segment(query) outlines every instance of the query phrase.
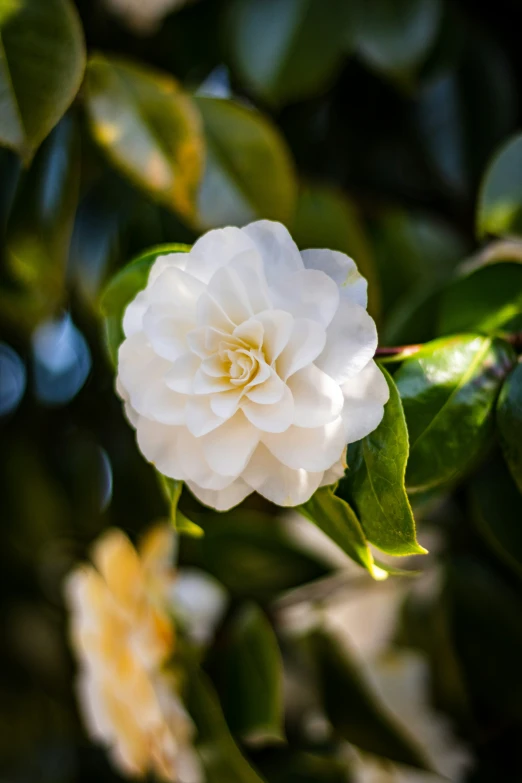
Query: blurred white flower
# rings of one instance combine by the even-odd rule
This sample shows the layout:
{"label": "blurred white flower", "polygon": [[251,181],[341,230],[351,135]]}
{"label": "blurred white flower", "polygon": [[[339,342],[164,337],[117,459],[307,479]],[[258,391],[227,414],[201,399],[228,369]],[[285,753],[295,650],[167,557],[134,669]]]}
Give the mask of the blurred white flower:
{"label": "blurred white flower", "polygon": [[106,0],[106,4],[109,9],[123,19],[127,25],[139,33],[148,34],[154,32],[166,15],[186,4],[189,0]]}
{"label": "blurred white flower", "polygon": [[69,576],[66,585],[66,595],[71,613],[71,643],[79,659],[78,696],[86,726],[92,738],[108,747],[113,762],[125,774],[142,776],[152,771],[160,780],[194,783],[200,779],[198,764],[191,746],[192,724],[180,701],[174,676],[165,667],[174,650],[175,642],[174,628],[167,608],[174,578],[172,563],[174,537],[168,526],[162,525],[150,530],[137,552],[127,537],[120,530],[109,530],[99,540],[93,550],[93,565],[81,565]]}
{"label": "blurred white flower", "polygon": [[182,568],[178,571],[178,575],[173,592],[173,603],[175,608],[176,616],[182,621],[187,634],[193,641],[199,644],[205,644],[210,641],[218,624],[222,618],[227,606],[227,596],[224,588],[218,581],[208,574],[196,568]]}
{"label": "blurred white flower", "polygon": [[372,583],[366,588],[355,592],[348,601],[332,603],[326,611],[325,622],[339,638],[348,642],[352,653],[356,654],[367,679],[383,705],[405,732],[421,748],[437,774],[426,773],[354,751],[354,783],[443,783],[444,779],[453,783],[460,783],[471,765],[471,757],[468,751],[452,733],[448,720],[430,705],[430,674],[428,662],[422,654],[410,649],[394,647],[393,642],[401,607],[407,594],[412,591],[426,598],[426,593],[438,592],[438,581],[435,569],[422,577],[420,583],[397,580],[376,584]]}
{"label": "blurred white flower", "polygon": [[367,285],[351,259],[338,251],[307,250],[300,253],[287,230],[279,222],[259,221],[240,229],[232,227],[210,231],[196,242],[190,253],[175,253],[158,258],[151,270],[147,286],[127,307],[123,324],[126,338],[120,347],[117,388],[126,403],[127,417],[136,428],[139,449],[163,474],[184,481],[203,504],[222,510],[235,506],[255,490],[278,505],[293,506],[307,501],[318,487],[335,482],[343,473],[346,444],[361,439],[378,426],[389,394],[386,381],[373,360],[377,344],[376,326],[367,312]]}

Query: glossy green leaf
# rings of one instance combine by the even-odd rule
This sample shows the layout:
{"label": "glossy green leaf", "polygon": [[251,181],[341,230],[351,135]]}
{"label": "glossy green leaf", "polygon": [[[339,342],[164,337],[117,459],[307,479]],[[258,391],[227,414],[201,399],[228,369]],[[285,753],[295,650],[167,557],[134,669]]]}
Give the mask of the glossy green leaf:
{"label": "glossy green leaf", "polygon": [[493,434],[493,412],[502,381],[512,366],[514,356],[510,346],[500,340],[476,335],[463,335],[452,338],[443,338],[426,344],[423,349],[403,364],[394,377],[403,403],[410,439],[410,454],[405,481],[410,491],[420,491],[458,480],[472,467]]}
{"label": "glossy green leaf", "polygon": [[293,162],[285,142],[274,125],[258,111],[229,100],[199,97],[195,100],[202,115],[207,146],[205,173],[198,197],[198,221],[204,229],[226,225],[242,225],[260,218],[272,219],[287,223],[293,214],[296,196],[296,182]]}
{"label": "glossy green leaf", "polygon": [[366,234],[360,217],[355,206],[341,191],[331,187],[320,185],[307,185],[300,190],[292,230],[292,235],[300,249],[317,248],[327,248],[345,253],[354,259],[360,272],[368,280],[368,310],[374,319],[378,319],[380,311],[380,285],[371,246]]}
{"label": "glossy green leaf", "polygon": [[522,134],[519,134],[508,142],[496,153],[485,174],[482,184],[479,199],[477,219],[477,229],[480,236],[488,234],[503,236],[510,235],[522,236]]}
{"label": "glossy green leaf", "polygon": [[469,490],[473,516],[478,530],[486,542],[502,561],[522,577],[522,497],[501,458],[486,464],[480,472],[473,478]]}
{"label": "glossy green leaf", "polygon": [[331,567],[321,557],[310,554],[291,538],[278,518],[249,510],[247,524],[245,524],[245,511],[234,511],[220,514],[216,513],[197,514],[191,511],[190,515],[203,529],[206,535],[198,541],[185,538],[180,542],[182,561],[206,570],[223,584],[234,597],[247,598],[263,602],[271,599],[283,592],[324,576],[331,572]]}
{"label": "glossy green leaf", "polygon": [[453,334],[466,331],[476,331],[487,334],[494,333],[510,322],[515,316],[522,314],[522,264],[505,262],[486,265],[466,276],[458,279],[446,289],[441,298],[439,322],[439,331],[443,334]]}
{"label": "glossy green leaf", "polygon": [[2,293],[2,311],[14,321],[30,330],[44,317],[54,315],[61,305],[65,292],[66,269],[80,183],[80,147],[78,130],[74,118],[66,115],[41,147],[28,170],[19,179],[6,229],[4,252],[7,276],[12,283],[11,290]]}
{"label": "glossy green leaf", "polygon": [[367,539],[382,551],[392,555],[424,554],[426,550],[417,543],[415,522],[405,487],[405,476],[409,450],[408,432],[401,400],[393,379],[381,368],[390,389],[390,398],[385,407],[383,419],[377,429],[357,443],[350,445],[348,452],[349,469],[341,483],[340,494],[345,483]]}
{"label": "glossy green leaf", "polygon": [[227,718],[232,731],[246,741],[258,744],[265,744],[284,740],[283,675],[282,659],[277,640],[271,625],[263,612],[254,604],[249,604],[240,610],[239,614],[235,617],[231,628],[225,658],[225,680],[223,690],[223,701]]}
{"label": "glossy green leaf", "polygon": [[353,25],[350,4],[342,0],[329,0],[327,8],[322,0],[235,0],[227,18],[227,29],[232,61],[241,79],[257,96],[270,103],[278,105],[292,100],[305,98],[327,88],[341,65],[347,47],[351,39]]}
{"label": "glossy green leaf", "polygon": [[200,182],[203,163],[203,143],[200,117],[190,97],[184,93],[173,78],[145,67],[96,54],[88,63],[85,84],[85,98],[87,111],[93,136],[112,162],[121,172],[155,199],[187,219],[193,219],[195,211],[196,192]]}
{"label": "glossy green leaf", "polygon": [[522,658],[522,626],[515,618],[522,616],[522,603],[519,595],[503,580],[501,575],[470,557],[454,558],[448,567],[444,597],[448,607],[451,633],[468,688],[472,697],[486,708],[500,710],[503,715],[520,722],[522,718],[522,681],[520,677],[520,662]]}
{"label": "glossy green leaf", "polygon": [[188,245],[175,244],[168,244],[155,247],[141,254],[115,274],[106,286],[100,300],[100,309],[104,318],[106,343],[110,358],[116,365],[118,348],[124,338],[122,322],[126,307],[139,291],[145,288],[150,270],[155,261],[159,256],[171,253],[187,252],[191,249]]}
{"label": "glossy green leaf", "polygon": [[501,445],[507,464],[521,493],[522,491],[522,364],[519,363],[508,378],[502,388],[497,405],[497,420]]}
{"label": "glossy green leaf", "polygon": [[196,726],[197,732],[195,744],[205,771],[206,783],[263,783],[263,780],[249,764],[236,745],[225,720],[218,699],[210,681],[203,673],[193,670],[188,681],[188,708]]}
{"label": "glossy green leaf", "polygon": [[0,143],[15,150],[26,160],[30,159],[35,150],[58,122],[73,100],[80,87],[85,67],[85,50],[81,26],[74,5],[67,0],[0,0]]}
{"label": "glossy green leaf", "polygon": [[352,659],[347,649],[341,647],[336,640],[324,632],[318,630],[310,638],[311,650],[317,670],[318,680],[326,714],[338,735],[363,750],[390,760],[425,770],[430,770],[428,762],[421,750],[403,727],[398,725],[374,692],[363,673]]}
{"label": "glossy green leaf", "polygon": [[298,510],[321,530],[354,561],[369,571],[373,578],[379,580],[386,579],[388,575],[385,570],[376,565],[360,522],[350,505],[343,499],[334,495],[332,489],[327,486],[318,490],[307,503],[299,506]]}
{"label": "glossy green leaf", "polygon": [[370,65],[385,73],[396,74],[406,73],[417,67],[426,57],[434,43],[442,16],[442,3],[438,0],[396,0],[392,3],[387,0],[356,0],[356,40],[359,53]]}

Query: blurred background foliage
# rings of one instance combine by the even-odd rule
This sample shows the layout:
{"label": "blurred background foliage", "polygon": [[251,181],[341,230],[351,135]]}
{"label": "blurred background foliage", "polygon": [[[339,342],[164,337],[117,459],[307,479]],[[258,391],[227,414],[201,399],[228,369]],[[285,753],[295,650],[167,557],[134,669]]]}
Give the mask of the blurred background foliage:
{"label": "blurred background foliage", "polygon": [[[522,319],[522,223],[521,46],[522,6],[514,0],[483,3],[455,0],[196,0],[186,4],[108,0],[0,0],[1,89],[0,144],[0,389],[2,544],[0,551],[0,754],[2,779],[17,782],[117,781],[102,751],[88,743],[76,711],[61,586],[63,577],[105,527],[117,524],[134,535],[169,509],[152,468],[141,459],[113,388],[113,372],[104,345],[99,299],[106,281],[131,258],[164,242],[192,243],[207,228],[268,217],[286,223],[300,247],[325,246],[351,254],[370,283],[370,311],[378,322],[382,345],[417,343],[471,329],[485,334],[521,331]],[[292,644],[277,620],[285,605],[357,587],[367,577],[295,536],[281,512],[257,499],[223,516],[203,509],[185,492],[179,508],[206,532],[202,538],[182,538],[179,562],[212,573],[229,591],[230,606],[204,664],[222,702],[197,685],[189,700],[203,740],[218,744],[214,783],[334,783],[356,779],[342,743],[421,768],[426,760],[374,701],[360,673],[323,633]],[[435,540],[434,555],[415,566],[437,572],[442,586],[428,601],[406,600],[397,626],[396,643],[418,651],[429,661],[432,705],[444,712],[475,759],[466,781],[522,781],[519,737],[522,726],[522,378],[520,364],[502,389],[496,440],[481,419],[474,433],[483,448],[482,465],[475,471],[465,440],[450,469],[434,476],[412,466],[407,477],[421,542]],[[410,426],[415,426],[415,399],[407,409],[415,365],[405,365],[395,374]],[[334,732],[304,730],[302,705],[319,704]],[[491,346],[488,412],[500,386],[490,379],[505,364],[500,347]],[[283,724],[281,663],[298,684]],[[434,436],[444,458],[447,442],[444,427]]]}

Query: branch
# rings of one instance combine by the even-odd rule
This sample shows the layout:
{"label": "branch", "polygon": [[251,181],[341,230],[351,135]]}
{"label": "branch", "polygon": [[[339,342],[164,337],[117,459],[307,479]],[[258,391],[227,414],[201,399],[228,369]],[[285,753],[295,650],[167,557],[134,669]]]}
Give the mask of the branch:
{"label": "branch", "polygon": [[[423,348],[423,344],[410,344],[412,345],[392,346],[386,346],[378,347],[375,355],[377,359],[381,358],[384,361],[401,361],[415,354]],[[522,353],[522,332],[501,334],[502,339],[510,344],[518,353]]]}

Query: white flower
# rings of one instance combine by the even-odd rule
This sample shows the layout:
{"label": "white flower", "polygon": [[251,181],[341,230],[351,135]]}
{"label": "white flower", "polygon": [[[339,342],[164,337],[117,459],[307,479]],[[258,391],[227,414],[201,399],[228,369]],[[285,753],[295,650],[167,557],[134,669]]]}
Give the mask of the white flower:
{"label": "white flower", "polygon": [[118,15],[132,28],[137,32],[146,34],[154,32],[165,16],[170,12],[186,4],[187,0],[106,0],[106,4],[114,13]]}
{"label": "white flower", "polygon": [[278,223],[260,220],[241,229],[231,227],[208,232],[195,243],[190,253],[175,253],[158,258],[151,270],[147,286],[127,308],[123,324],[126,337],[119,350],[117,389],[127,404],[127,414],[137,431],[138,444],[145,457],[167,476],[184,481],[203,504],[222,510],[235,506],[254,490],[278,505],[293,506],[307,501],[318,487],[335,482],[343,473],[346,444],[361,439],[379,425],[388,396],[387,382],[372,359],[377,345],[376,325],[366,311],[367,285],[351,259],[338,251],[307,250],[300,253],[285,227]]}
{"label": "white flower", "polygon": [[108,747],[114,763],[124,774],[142,776],[152,771],[160,780],[182,783],[196,783],[200,778],[198,764],[191,746],[192,724],[179,699],[175,677],[164,667],[173,652],[175,640],[173,624],[168,612],[169,595],[172,591],[174,576],[171,565],[174,544],[172,530],[163,525],[155,528],[145,537],[138,552],[120,530],[109,530],[97,543],[93,552],[94,566],[82,565],[69,576],[66,585],[66,594],[71,614],[71,642],[80,662],[78,696],[86,726],[92,738]]}

